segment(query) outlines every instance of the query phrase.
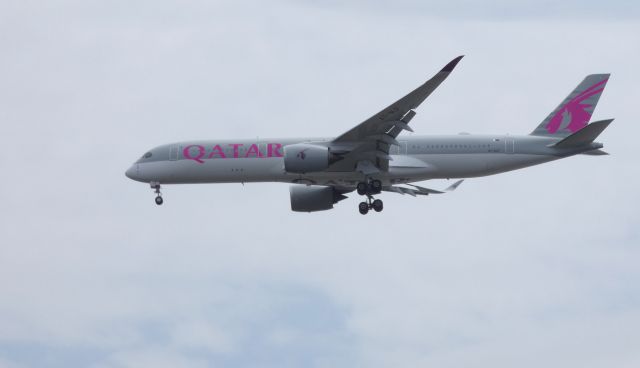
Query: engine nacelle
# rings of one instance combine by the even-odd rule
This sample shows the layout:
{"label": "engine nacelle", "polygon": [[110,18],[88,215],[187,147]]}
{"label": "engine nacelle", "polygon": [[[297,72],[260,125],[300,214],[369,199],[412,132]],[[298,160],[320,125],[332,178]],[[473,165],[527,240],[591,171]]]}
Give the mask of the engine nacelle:
{"label": "engine nacelle", "polygon": [[285,171],[292,173],[302,173],[322,171],[329,166],[331,154],[328,147],[318,145],[303,143],[284,146],[284,163]]}
{"label": "engine nacelle", "polygon": [[312,212],[332,209],[334,204],[347,197],[336,191],[333,187],[323,186],[312,186],[297,184],[290,187],[290,191],[291,207],[292,211],[301,212]]}

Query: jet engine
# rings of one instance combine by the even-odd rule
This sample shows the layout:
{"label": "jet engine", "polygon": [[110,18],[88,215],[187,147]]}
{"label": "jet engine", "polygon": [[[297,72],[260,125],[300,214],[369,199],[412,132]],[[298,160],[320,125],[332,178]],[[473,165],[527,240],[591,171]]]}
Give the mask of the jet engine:
{"label": "jet engine", "polygon": [[304,173],[321,171],[325,169],[336,160],[331,153],[329,148],[325,146],[303,143],[284,146],[284,163],[285,171],[292,173]]}
{"label": "jet engine", "polygon": [[290,191],[291,207],[292,211],[301,212],[312,212],[332,209],[334,204],[347,197],[337,191],[333,187],[312,185],[312,186],[296,184],[290,187]]}

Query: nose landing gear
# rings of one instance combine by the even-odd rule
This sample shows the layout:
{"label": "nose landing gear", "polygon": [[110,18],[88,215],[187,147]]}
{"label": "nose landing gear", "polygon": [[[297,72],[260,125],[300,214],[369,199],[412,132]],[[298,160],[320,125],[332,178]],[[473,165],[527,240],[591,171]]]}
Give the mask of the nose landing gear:
{"label": "nose landing gear", "polygon": [[158,205],[162,205],[163,204],[163,200],[162,196],[161,191],[160,192],[161,187],[159,182],[151,182],[150,185],[156,195],[155,199],[155,203]]}
{"label": "nose landing gear", "polygon": [[378,199],[374,199],[373,195],[381,193],[382,189],[382,184],[380,180],[372,180],[368,182],[362,182],[358,183],[356,188],[359,195],[367,195],[367,200],[360,203],[358,207],[359,211],[362,215],[366,215],[369,211],[371,209],[377,212],[381,212],[383,209],[383,204],[382,200]]}

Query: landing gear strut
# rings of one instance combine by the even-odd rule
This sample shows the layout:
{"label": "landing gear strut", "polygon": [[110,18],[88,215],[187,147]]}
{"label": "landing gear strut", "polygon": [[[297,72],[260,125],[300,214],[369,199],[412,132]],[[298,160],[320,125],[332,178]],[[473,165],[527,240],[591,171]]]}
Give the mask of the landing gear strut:
{"label": "landing gear strut", "polygon": [[381,193],[382,189],[382,184],[380,180],[372,180],[368,182],[359,182],[356,188],[359,195],[367,195],[367,200],[359,204],[358,208],[360,213],[364,215],[368,213],[370,209],[372,209],[377,212],[381,212],[383,209],[383,202],[379,199],[374,199],[373,195]]}
{"label": "landing gear strut", "polygon": [[160,190],[161,188],[160,183],[156,182],[151,182],[150,185],[156,195],[155,199],[155,203],[158,205],[162,205],[163,204],[163,200],[162,195]]}

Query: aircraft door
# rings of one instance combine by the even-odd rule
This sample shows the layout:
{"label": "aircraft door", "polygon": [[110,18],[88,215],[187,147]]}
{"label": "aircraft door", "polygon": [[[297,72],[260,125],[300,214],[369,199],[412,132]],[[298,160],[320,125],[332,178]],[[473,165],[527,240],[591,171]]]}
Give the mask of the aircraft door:
{"label": "aircraft door", "polygon": [[171,146],[169,152],[169,159],[170,161],[174,161],[178,160],[178,155],[179,147],[177,146]]}
{"label": "aircraft door", "polygon": [[508,139],[505,139],[505,153],[509,154],[513,154],[515,152],[515,148],[514,139],[510,138],[506,138]]}

